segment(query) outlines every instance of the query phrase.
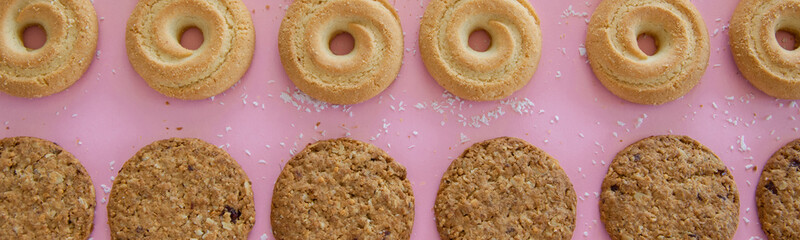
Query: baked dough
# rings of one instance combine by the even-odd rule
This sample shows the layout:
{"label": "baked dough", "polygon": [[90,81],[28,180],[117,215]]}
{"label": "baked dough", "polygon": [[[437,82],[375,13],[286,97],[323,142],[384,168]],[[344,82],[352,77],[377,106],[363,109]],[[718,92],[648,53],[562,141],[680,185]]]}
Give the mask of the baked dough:
{"label": "baked dough", "polygon": [[289,240],[318,239],[410,239],[414,216],[414,198],[411,186],[406,174],[406,169],[380,148],[364,142],[343,138],[320,141],[310,144],[287,162],[276,181],[272,197],[272,205],[270,215],[273,233],[276,239]]}
{"label": "baked dough", "polygon": [[[90,0],[1,0],[0,5],[0,34],[0,60],[0,90],[10,95],[29,98],[36,98],[50,95],[64,90],[73,84],[85,73],[93,59],[97,44],[98,30],[96,14],[93,6]],[[28,49],[23,44],[22,33],[27,27],[38,25],[47,33],[46,42],[40,49]]]}
{"label": "baked dough", "polygon": [[[428,5],[422,20],[419,38],[421,56],[428,71],[435,80],[448,91],[463,99],[479,101],[499,100],[507,97],[527,84],[536,70],[541,55],[542,39],[539,20],[533,8],[527,0],[467,0],[463,1],[443,0],[433,0]],[[469,35],[476,30],[485,30],[491,37],[491,46],[484,52],[478,52],[468,46]]]}
{"label": "baked dough", "polygon": [[[300,90],[314,98],[334,104],[353,104],[365,101],[377,95],[389,86],[397,76],[402,63],[403,51],[403,35],[398,16],[393,7],[385,0],[296,0],[290,6],[281,24],[278,42],[282,64],[288,76]],[[330,50],[329,43],[336,35],[347,32],[354,38],[354,47],[351,52],[345,55],[336,55]]]}
{"label": "baked dough", "polygon": [[545,152],[521,139],[506,137],[502,137],[476,143],[467,149],[456,159],[450,165],[442,178],[434,207],[437,226],[441,239],[535,239],[544,240],[571,239],[575,228],[577,198],[574,188],[565,172],[559,165],[558,161]]}
{"label": "baked dough", "polygon": [[[181,99],[194,100],[204,99],[221,93],[229,88],[241,78],[250,66],[254,51],[255,35],[252,21],[248,10],[241,0],[140,0],[129,19],[127,24],[126,41],[128,56],[133,67],[150,87],[167,96]],[[197,50],[190,50],[183,47],[179,41],[184,31],[195,26],[203,33],[204,42]]]}
{"label": "baked dough", "polygon": [[32,137],[12,137],[0,139],[0,235],[2,239],[87,239],[92,231],[96,205],[94,188],[90,176],[78,160],[71,154],[53,142]]}
{"label": "baked dough", "polygon": [[770,240],[795,239],[800,239],[800,139],[796,139],[775,152],[765,165],[756,189],[756,202],[761,228]]}
{"label": "baked dough", "polygon": [[786,50],[780,46],[775,36],[776,31],[786,31],[796,36],[800,36],[800,0],[741,0],[738,5],[731,20],[730,29],[730,43],[735,61],[743,76],[754,86],[770,96],[785,99],[800,99],[800,51],[794,50]]}
{"label": "baked dough", "polygon": [[[593,14],[588,29],[586,48],[590,64],[596,76],[607,89],[621,98],[634,103],[657,105],[672,101],[683,96],[697,84],[705,72],[709,57],[709,38],[705,24],[697,10],[688,0],[653,0],[649,1],[631,0],[603,0]],[[654,55],[648,56],[638,46],[637,37],[643,34],[647,34],[655,39],[657,51]]]}
{"label": "baked dough", "polygon": [[687,136],[662,135],[649,137],[636,142],[619,152],[611,163],[607,174],[603,181],[600,197],[600,217],[611,239],[618,240],[641,239],[732,239],[739,223],[738,215],[740,206],[739,195],[733,176],[722,161],[707,147]]}
{"label": "baked dough", "polygon": [[125,163],[114,180],[107,207],[109,228],[113,239],[246,239],[255,222],[255,212],[252,185],[245,172],[225,150],[199,139],[183,138],[172,138],[154,142],[144,147]]}

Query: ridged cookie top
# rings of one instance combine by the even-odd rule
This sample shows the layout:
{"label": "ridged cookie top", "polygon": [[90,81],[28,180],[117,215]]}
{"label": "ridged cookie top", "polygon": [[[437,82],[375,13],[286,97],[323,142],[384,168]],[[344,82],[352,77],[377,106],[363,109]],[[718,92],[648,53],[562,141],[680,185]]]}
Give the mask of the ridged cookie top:
{"label": "ridged cookie top", "polygon": [[[535,72],[541,55],[542,39],[539,20],[532,6],[525,0],[431,0],[427,7],[421,23],[419,39],[421,56],[428,71],[440,85],[457,96],[465,99],[481,101],[498,100],[507,97],[527,84]],[[491,46],[484,52],[475,51],[468,46],[469,35],[476,30],[485,30],[491,37]]]}
{"label": "ridged cookie top", "polygon": [[[278,43],[283,66],[289,77],[300,90],[314,98],[335,104],[353,104],[365,101],[380,93],[394,81],[401,66],[403,54],[403,34],[398,17],[393,7],[385,0],[296,0],[290,6],[281,24]],[[344,32],[351,34],[354,40],[354,46],[351,52],[345,55],[336,55],[330,50],[329,43],[337,35]]]}
{"label": "ridged cookie top", "polygon": [[406,177],[406,170],[382,150],[368,143],[343,138],[339,139],[321,141],[311,144],[287,162],[278,178],[273,192],[271,218],[274,236],[279,239],[409,239],[414,220],[414,198],[409,180]]}
{"label": "ridged cookie top", "polygon": [[788,239],[800,239],[800,139],[790,142],[779,150],[769,159],[764,168],[756,192],[756,199],[761,227],[769,238],[773,240]]}
{"label": "ridged cookie top", "polygon": [[711,150],[689,137],[668,135],[649,137],[632,144],[619,152],[611,164],[602,185],[600,208],[601,218],[607,231],[612,239],[732,239],[738,224],[739,199],[738,192],[733,178],[724,164]]}
{"label": "ridged cookie top", "polygon": [[[14,96],[33,98],[47,96],[62,91],[70,86],[79,79],[88,68],[94,57],[97,43],[98,31],[96,13],[90,0],[2,0],[0,4],[0,33],[0,90]],[[40,49],[28,49],[23,44],[22,33],[28,26],[40,25],[47,35],[46,42]]]}
{"label": "ridged cookie top", "polygon": [[[596,76],[612,93],[626,100],[641,104],[662,104],[676,99],[684,95],[696,85],[704,73],[709,60],[709,39],[706,27],[697,9],[687,0],[603,0],[593,14],[588,29],[586,44],[589,61]],[[649,57],[638,46],[637,37],[642,34],[648,34],[656,40],[657,52]]]}
{"label": "ridged cookie top", "polygon": [[246,239],[255,222],[253,195],[249,179],[239,165],[224,150],[198,139],[184,139],[175,138],[157,141],[143,148],[124,164],[114,182],[108,205],[108,220],[112,239],[139,239],[143,238],[156,239]]}
{"label": "ridged cookie top", "polygon": [[32,137],[14,137],[0,140],[0,234],[0,238],[33,239],[87,239],[92,231],[95,206],[95,192],[90,177],[79,161],[71,154],[52,142]]}
{"label": "ridged cookie top", "polygon": [[434,207],[438,230],[442,239],[570,239],[575,228],[576,194],[567,176],[556,160],[541,150],[520,139],[503,137],[474,144],[459,157],[452,162],[442,179]]}
{"label": "ridged cookie top", "polygon": [[[255,33],[249,11],[240,0],[140,0],[127,22],[126,43],[128,56],[131,64],[136,71],[152,88],[167,96],[176,98],[194,100],[204,99],[221,93],[229,88],[243,76],[249,67],[254,53]],[[183,47],[179,41],[184,31],[194,26],[203,33],[204,42],[197,50],[190,50]]]}
{"label": "ridged cookie top", "polygon": [[730,42],[734,58],[742,74],[746,78],[756,87],[772,97],[787,99],[800,99],[800,51],[782,49],[775,36],[776,31],[786,31],[798,36],[800,32],[800,1],[796,0],[741,0],[738,5],[731,20],[730,29]]}

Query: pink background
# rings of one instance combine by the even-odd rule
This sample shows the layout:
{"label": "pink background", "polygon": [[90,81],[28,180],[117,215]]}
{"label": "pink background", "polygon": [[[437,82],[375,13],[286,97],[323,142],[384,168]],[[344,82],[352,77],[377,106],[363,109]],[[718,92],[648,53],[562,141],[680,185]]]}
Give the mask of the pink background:
{"label": "pink background", "polygon": [[[364,103],[345,108],[310,102],[299,95],[283,71],[277,49],[277,32],[290,0],[244,0],[252,15],[256,28],[256,50],[251,68],[238,85],[212,100],[184,101],[167,98],[150,89],[131,67],[125,53],[125,21],[136,4],[135,0],[94,0],[100,27],[98,55],[83,78],[65,92],[35,100],[16,98],[0,93],[0,137],[34,136],[55,141],[81,160],[92,177],[97,191],[97,207],[93,239],[109,239],[106,215],[107,189],[123,163],[142,147],[156,140],[172,137],[197,137],[224,148],[241,164],[252,181],[256,204],[256,224],[249,238],[258,239],[265,234],[271,239],[269,209],[273,185],[284,163],[296,152],[315,140],[348,136],[377,145],[407,167],[416,198],[416,216],[412,239],[433,239],[437,237],[432,208],[440,177],[452,160],[473,143],[498,136],[520,137],[543,149],[558,159],[573,183],[579,197],[576,228],[573,239],[608,239],[599,217],[597,195],[608,164],[619,150],[644,137],[668,133],[689,135],[711,148],[731,169],[741,194],[740,224],[734,239],[763,239],[754,202],[754,192],[762,166],[774,151],[798,136],[798,105],[791,101],[777,100],[756,90],[738,73],[729,50],[726,26],[737,1],[694,1],[704,18],[711,37],[711,55],[708,69],[700,84],[682,99],[660,106],[646,106],[628,103],[610,94],[594,77],[585,57],[580,55],[589,17],[599,1],[569,1],[531,0],[541,19],[544,37],[542,60],[530,84],[512,96],[517,102],[526,98],[534,104],[520,107],[521,113],[507,103],[461,101],[444,95],[444,91],[426,72],[418,52],[417,38],[420,19],[428,0],[390,0],[398,11],[406,34],[404,64],[396,81],[382,94]],[[486,116],[486,123],[474,124],[473,117]]]}

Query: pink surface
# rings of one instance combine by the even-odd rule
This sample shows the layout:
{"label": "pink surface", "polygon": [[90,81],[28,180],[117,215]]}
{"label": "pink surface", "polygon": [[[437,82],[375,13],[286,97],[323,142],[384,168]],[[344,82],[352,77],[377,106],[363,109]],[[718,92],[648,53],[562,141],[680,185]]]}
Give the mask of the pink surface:
{"label": "pink surface", "polygon": [[392,1],[400,15],[405,33],[405,61],[397,80],[383,93],[366,103],[345,107],[310,102],[296,91],[281,67],[277,47],[277,32],[290,0],[245,0],[256,26],[257,46],[251,69],[237,86],[211,100],[185,101],[167,98],[150,89],[131,67],[125,54],[125,22],[136,4],[135,0],[94,0],[101,30],[97,57],[84,77],[66,91],[43,99],[20,99],[0,93],[0,137],[35,136],[55,141],[81,160],[92,177],[97,191],[97,208],[93,239],[109,239],[109,230],[106,220],[107,191],[122,164],[143,146],[156,140],[172,137],[196,137],[223,147],[239,162],[252,180],[256,203],[256,224],[249,238],[258,239],[264,234],[271,239],[269,209],[273,185],[282,165],[296,152],[313,140],[348,136],[374,144],[384,149],[406,167],[416,198],[416,216],[412,239],[437,239],[432,207],[440,178],[452,159],[474,142],[501,136],[520,137],[541,148],[557,158],[572,181],[579,197],[577,225],[573,239],[609,239],[599,219],[597,195],[608,164],[619,150],[644,137],[660,134],[686,134],[707,145],[730,167],[740,190],[740,224],[734,239],[763,238],[754,203],[754,192],[762,166],[774,151],[798,136],[798,105],[791,101],[776,100],[755,89],[738,73],[727,44],[727,24],[737,1],[694,1],[704,18],[710,34],[712,51],[708,69],[700,84],[682,99],[660,106],[645,106],[628,103],[610,94],[596,79],[580,50],[584,41],[588,18],[599,1],[566,1],[533,0],[532,4],[540,15],[544,37],[542,60],[532,81],[508,101],[479,103],[450,98],[426,72],[418,52],[418,28],[427,0]]}

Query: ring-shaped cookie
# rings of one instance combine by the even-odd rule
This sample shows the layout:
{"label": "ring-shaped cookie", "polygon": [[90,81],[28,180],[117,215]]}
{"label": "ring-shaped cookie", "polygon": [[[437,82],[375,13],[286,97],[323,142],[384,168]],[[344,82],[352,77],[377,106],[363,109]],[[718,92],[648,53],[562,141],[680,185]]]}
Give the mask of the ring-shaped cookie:
{"label": "ring-shaped cookie", "polygon": [[[36,98],[50,95],[62,91],[72,85],[85,73],[93,59],[97,44],[98,30],[96,14],[92,3],[88,0],[2,0],[0,4],[0,33],[0,90],[14,96],[30,98]],[[39,25],[46,33],[46,42],[40,49],[30,49],[24,46],[22,38],[22,33],[26,28]]]}
{"label": "ring-shaped cookie", "polygon": [[775,36],[777,31],[784,31],[800,37],[800,1],[794,0],[741,0],[738,5],[732,17],[730,28],[730,42],[735,61],[743,76],[754,86],[770,96],[785,99],[800,99],[800,50],[786,50],[780,46]]}
{"label": "ring-shaped cookie", "polygon": [[[150,87],[167,96],[181,99],[194,100],[204,99],[221,93],[229,88],[243,76],[249,67],[253,56],[255,40],[255,34],[250,14],[245,5],[239,0],[140,0],[127,23],[126,42],[129,60],[133,67]],[[203,34],[203,44],[196,50],[185,49],[179,42],[183,32],[191,28],[198,28]]]}
{"label": "ring-shaped cookie", "polygon": [[[431,75],[442,87],[459,97],[470,100],[485,101],[503,99],[525,86],[529,82],[536,70],[541,54],[541,45],[542,39],[539,20],[532,6],[526,0],[466,0],[462,1],[434,0],[428,4],[422,20],[419,38],[420,50],[424,64]],[[469,34],[479,30],[485,30],[491,38],[491,44],[486,51],[480,52],[468,47]]]}
{"label": "ring-shaped cookie", "polygon": [[[279,47],[282,64],[288,76],[300,90],[314,98],[334,104],[353,104],[365,101],[377,95],[390,85],[396,77],[402,64],[403,50],[403,35],[398,16],[393,7],[385,0],[333,0],[325,1],[297,0],[290,5],[286,15],[281,24],[279,35]],[[332,39],[340,33],[348,33],[354,38],[354,46],[350,53],[343,55],[336,55],[330,49],[329,45]]]}
{"label": "ring-shaped cookie", "polygon": [[[605,0],[599,4],[591,19],[588,29],[586,47],[590,64],[596,76],[607,89],[621,98],[634,103],[657,105],[672,101],[688,93],[699,81],[706,69],[709,57],[709,38],[705,24],[697,10],[688,0],[660,0],[644,2],[636,0]],[[648,56],[638,46],[637,37],[644,34],[651,36],[655,39],[657,50],[654,55]]]}

